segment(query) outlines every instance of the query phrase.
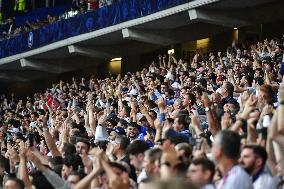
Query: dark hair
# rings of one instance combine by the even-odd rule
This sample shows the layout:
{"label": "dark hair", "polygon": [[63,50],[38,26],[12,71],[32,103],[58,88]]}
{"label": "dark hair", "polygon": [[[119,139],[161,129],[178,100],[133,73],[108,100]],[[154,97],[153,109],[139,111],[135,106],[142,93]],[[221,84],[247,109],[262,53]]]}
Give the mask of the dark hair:
{"label": "dark hair", "polygon": [[178,115],[177,117],[178,119],[177,120],[178,124],[180,124],[184,126],[184,129],[188,129],[189,125],[190,120],[189,122],[188,118],[190,118],[186,115],[181,114],[183,115]]}
{"label": "dark hair", "polygon": [[58,165],[63,164],[63,158],[60,156],[56,156],[54,157],[50,157],[49,160],[52,166],[54,166]]}
{"label": "dark hair", "polygon": [[147,156],[150,162],[153,163],[157,160],[161,160],[160,159],[162,155],[162,150],[159,148],[153,148],[146,150],[144,154],[146,155],[144,156]]}
{"label": "dark hair", "polygon": [[252,86],[253,80],[254,78],[253,77],[249,75],[245,75],[244,78],[247,82],[249,86]]}
{"label": "dark hair", "polygon": [[160,86],[163,85],[167,86],[168,89],[168,84],[164,82],[163,83],[162,82]]}
{"label": "dark hair", "polygon": [[32,112],[31,115],[33,115],[38,118],[39,116],[40,115],[36,112]]}
{"label": "dark hair", "polygon": [[188,78],[192,81],[190,82],[195,82],[196,80],[197,79],[193,76],[189,76]]}
{"label": "dark hair", "polygon": [[240,152],[240,135],[235,132],[227,130],[222,130],[224,131],[221,131],[217,134],[216,139],[215,141],[218,142],[218,143],[222,149],[226,157],[236,160],[238,159]]}
{"label": "dark hair", "polygon": [[229,96],[232,96],[234,91],[234,87],[232,83],[227,81],[226,83],[225,81],[225,88],[227,91]]}
{"label": "dark hair", "polygon": [[123,172],[128,172],[126,168],[126,167],[119,163],[115,162],[109,162],[109,165],[114,168],[116,168],[122,171]]}
{"label": "dark hair", "polygon": [[77,137],[76,139],[76,143],[81,142],[86,144],[89,150],[90,146],[90,143],[88,139],[80,137]]}
{"label": "dark hair", "polygon": [[10,180],[10,181],[14,181],[16,183],[17,187],[17,188],[21,189],[25,189],[24,182],[16,177],[8,177],[7,181],[6,182]]}
{"label": "dark hair", "polygon": [[7,172],[9,172],[10,168],[9,160],[7,159],[2,155],[0,155],[0,167],[5,168],[3,169]]}
{"label": "dark hair", "polygon": [[154,114],[154,117],[157,118],[157,113],[153,110],[151,110],[148,112]]}
{"label": "dark hair", "polygon": [[252,149],[254,154],[262,159],[263,163],[262,161],[262,166],[264,167],[268,156],[265,148],[259,145],[246,145],[242,148],[245,149]]}
{"label": "dark hair", "polygon": [[62,149],[63,152],[65,152],[65,156],[72,155],[70,154],[75,154],[76,152],[76,148],[74,144],[70,143],[65,143]]}
{"label": "dark hair", "polygon": [[201,78],[195,81],[198,83],[200,83],[201,86],[206,89],[207,87],[207,80],[205,78]]}
{"label": "dark hair", "polygon": [[258,71],[260,72],[260,76],[264,77],[262,76],[264,76],[264,72],[262,68],[257,68],[256,67],[255,72]]}
{"label": "dark hair", "polygon": [[128,117],[130,115],[131,109],[129,106],[123,106],[123,108],[127,115]]}
{"label": "dark hair", "polygon": [[203,171],[209,170],[211,173],[210,181],[212,181],[213,177],[215,173],[215,167],[214,163],[210,160],[206,158],[195,158],[197,159],[193,159],[191,163],[192,164],[196,165],[200,165],[201,166]]}
{"label": "dark hair", "polygon": [[80,177],[79,178],[79,180],[83,179],[86,175],[83,171],[72,171],[69,175],[69,176],[72,175]]}
{"label": "dark hair", "polygon": [[63,161],[63,164],[67,166],[67,167],[71,167],[72,165],[73,169],[74,170],[79,170],[81,166],[82,167],[83,167],[83,163],[81,157],[78,155],[72,154],[67,156],[66,156]]}
{"label": "dark hair", "polygon": [[179,149],[184,151],[185,158],[186,156],[187,158],[191,156],[192,154],[192,149],[193,151],[192,145],[191,145],[188,143],[180,143],[175,146],[179,148]]}
{"label": "dark hair", "polygon": [[137,155],[141,153],[144,153],[148,148],[149,150],[149,148],[148,144],[144,141],[140,140],[136,140],[132,142],[127,148],[127,153],[131,155]]}
{"label": "dark hair", "polygon": [[264,84],[264,79],[261,77],[258,77],[254,78],[256,84],[260,85],[260,86]]}
{"label": "dark hair", "polygon": [[188,93],[186,94],[191,102],[191,104],[194,104],[196,102],[196,98],[195,94],[192,93]]}
{"label": "dark hair", "polygon": [[128,138],[127,137],[122,135],[118,135],[115,139],[115,140],[119,145],[120,143],[120,148],[124,150],[126,150],[130,142]]}
{"label": "dark hair", "polygon": [[107,144],[110,142],[106,140],[100,140],[102,141],[98,141],[96,144],[96,146],[103,150],[104,151],[106,151],[107,147]]}
{"label": "dark hair", "polygon": [[36,171],[32,173],[31,174],[31,175],[33,178],[32,182],[33,184],[36,188],[47,189],[52,189],[54,188],[50,183],[40,171]]}
{"label": "dark hair", "polygon": [[149,109],[153,109],[153,108],[157,107],[157,104],[152,100],[146,100],[144,104],[149,106]]}

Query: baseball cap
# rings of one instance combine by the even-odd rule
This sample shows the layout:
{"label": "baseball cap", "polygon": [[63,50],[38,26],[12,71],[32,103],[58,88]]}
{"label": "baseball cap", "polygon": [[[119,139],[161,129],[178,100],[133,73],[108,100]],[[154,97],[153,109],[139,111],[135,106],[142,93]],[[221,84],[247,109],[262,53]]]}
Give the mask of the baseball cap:
{"label": "baseball cap", "polygon": [[19,128],[12,128],[10,129],[6,132],[15,133],[20,133],[20,132]]}
{"label": "baseball cap", "polygon": [[117,127],[113,130],[119,135],[126,135],[125,130],[121,127]]}

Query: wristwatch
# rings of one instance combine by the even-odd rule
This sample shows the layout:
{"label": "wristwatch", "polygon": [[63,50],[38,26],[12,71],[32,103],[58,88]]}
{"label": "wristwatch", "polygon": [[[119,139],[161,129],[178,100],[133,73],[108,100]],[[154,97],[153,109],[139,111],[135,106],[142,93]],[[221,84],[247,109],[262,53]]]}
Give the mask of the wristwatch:
{"label": "wristwatch", "polygon": [[209,107],[205,107],[205,112],[209,112],[210,110],[210,108]]}

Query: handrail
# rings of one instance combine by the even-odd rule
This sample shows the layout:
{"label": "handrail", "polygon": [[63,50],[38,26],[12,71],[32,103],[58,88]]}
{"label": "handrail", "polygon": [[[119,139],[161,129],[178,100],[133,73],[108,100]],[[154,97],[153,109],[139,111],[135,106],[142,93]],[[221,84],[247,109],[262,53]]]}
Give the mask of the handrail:
{"label": "handrail", "polygon": [[28,33],[21,34],[10,39],[7,39],[0,42],[0,58],[8,57],[14,55],[28,51],[52,43],[72,37],[104,28],[125,22],[131,20],[152,14],[163,10],[183,4],[188,2],[191,0],[124,0],[109,6],[103,7],[93,12],[89,12],[85,14],[80,14],[72,18],[67,19],[59,20],[54,23]]}

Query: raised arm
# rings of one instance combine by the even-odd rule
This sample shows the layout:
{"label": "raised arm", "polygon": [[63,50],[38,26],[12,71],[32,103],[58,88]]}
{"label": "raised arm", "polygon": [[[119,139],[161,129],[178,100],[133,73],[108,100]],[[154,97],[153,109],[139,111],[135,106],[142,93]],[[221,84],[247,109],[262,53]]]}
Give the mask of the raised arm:
{"label": "raised arm", "polygon": [[202,101],[205,108],[210,108],[208,109],[210,110],[206,111],[206,115],[208,123],[209,129],[212,134],[213,138],[221,128],[220,129],[220,124],[218,120],[215,118],[214,114],[216,114],[215,110],[213,109],[211,109],[211,102],[207,94],[205,93],[203,93],[202,97]]}
{"label": "raised arm", "polygon": [[[279,91],[278,112],[279,115],[284,115],[284,80],[283,80],[280,86]],[[284,116],[279,116],[278,119],[277,125],[278,127],[277,126],[278,131],[282,134],[284,134]]]}
{"label": "raised arm", "polygon": [[56,145],[55,142],[50,133],[47,125],[47,121],[45,117],[40,124],[42,124],[43,131],[43,135],[44,137],[48,147],[53,157],[60,156],[61,156],[61,154]]}
{"label": "raised arm", "polygon": [[144,105],[140,105],[140,110],[143,115],[144,115],[150,126],[154,128],[154,120],[152,118]]}
{"label": "raised arm", "polygon": [[30,188],[32,186],[32,182],[30,181],[26,164],[27,160],[26,154],[28,150],[28,149],[24,142],[22,140],[20,143],[19,153],[20,161],[19,165],[18,178],[22,180],[24,183],[26,189]]}
{"label": "raised arm", "polygon": [[53,171],[48,168],[45,165],[44,166],[40,160],[37,156],[37,155],[32,152],[28,152],[27,155],[30,160],[35,164],[38,169],[38,170],[42,172],[44,176],[55,189],[72,189],[68,184],[68,183],[63,180],[60,176]]}

